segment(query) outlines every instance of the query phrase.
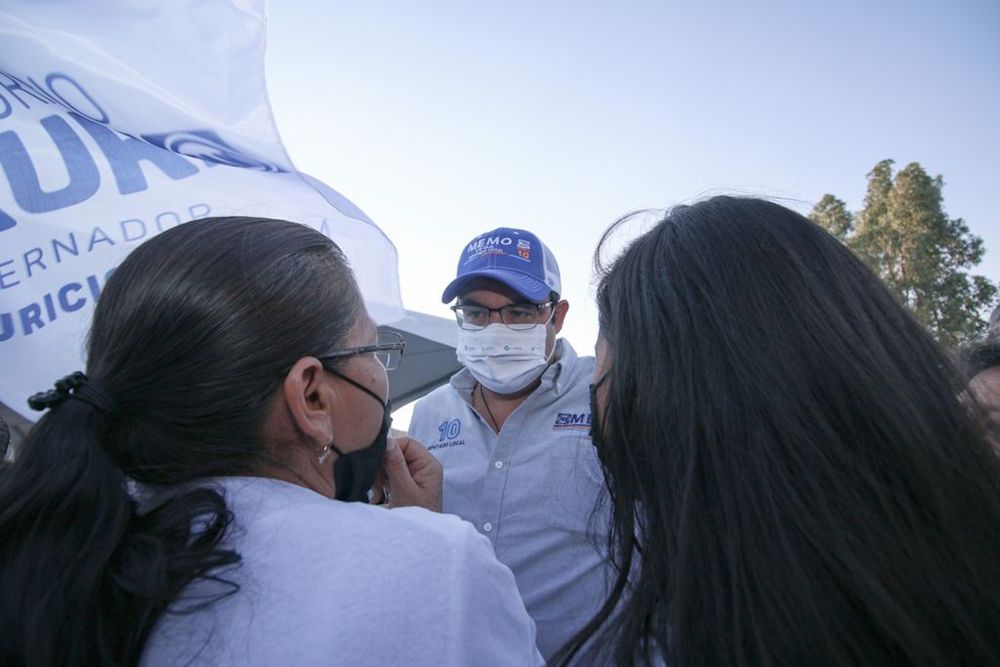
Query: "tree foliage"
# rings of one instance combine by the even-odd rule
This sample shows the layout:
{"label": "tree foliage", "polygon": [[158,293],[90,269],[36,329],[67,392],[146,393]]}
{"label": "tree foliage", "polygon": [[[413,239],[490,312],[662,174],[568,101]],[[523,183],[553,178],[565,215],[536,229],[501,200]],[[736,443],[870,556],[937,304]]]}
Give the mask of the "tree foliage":
{"label": "tree foliage", "polygon": [[893,160],[882,160],[868,173],[868,186],[862,210],[853,215],[842,200],[828,193],[815,205],[810,217],[844,242],[868,264],[943,344],[955,347],[981,334],[988,324],[982,314],[996,299],[997,287],[985,278],[968,272],[982,261],[984,250],[982,239],[970,233],[968,226],[961,218],[950,219],[943,209],[942,176],[930,177],[918,162],[911,163],[893,175]]}

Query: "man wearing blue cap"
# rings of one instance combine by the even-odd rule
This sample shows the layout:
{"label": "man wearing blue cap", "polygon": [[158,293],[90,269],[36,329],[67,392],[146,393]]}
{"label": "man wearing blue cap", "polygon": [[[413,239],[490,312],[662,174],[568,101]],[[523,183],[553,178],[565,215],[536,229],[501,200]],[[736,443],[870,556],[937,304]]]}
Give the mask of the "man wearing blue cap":
{"label": "man wearing blue cap", "polygon": [[[458,359],[465,367],[415,406],[409,434],[424,443],[444,468],[443,510],[468,520],[492,542],[497,558],[512,570],[527,609],[536,622],[539,649],[546,659],[585,625],[606,598],[607,561],[588,534],[592,510],[604,491],[602,472],[590,439],[589,385],[593,376],[594,357],[578,357],[567,341],[557,338],[570,304],[562,299],[558,266],[551,252],[534,234],[520,229],[500,228],[477,236],[462,250],[455,279],[445,289],[441,301],[451,303],[459,326]],[[605,535],[606,503],[594,527],[596,535]]]}

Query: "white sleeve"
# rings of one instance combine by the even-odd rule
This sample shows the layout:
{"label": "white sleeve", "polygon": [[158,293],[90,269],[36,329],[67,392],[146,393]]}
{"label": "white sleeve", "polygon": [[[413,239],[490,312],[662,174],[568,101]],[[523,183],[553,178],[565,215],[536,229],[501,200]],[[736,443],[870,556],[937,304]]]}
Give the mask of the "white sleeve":
{"label": "white sleeve", "polygon": [[527,613],[511,571],[496,559],[491,544],[469,524],[464,523],[463,539],[457,545],[454,561],[453,589],[456,597],[452,612],[458,639],[453,646],[457,654],[445,656],[442,664],[454,665],[501,666],[526,666],[545,665],[536,647],[536,630],[534,622]]}

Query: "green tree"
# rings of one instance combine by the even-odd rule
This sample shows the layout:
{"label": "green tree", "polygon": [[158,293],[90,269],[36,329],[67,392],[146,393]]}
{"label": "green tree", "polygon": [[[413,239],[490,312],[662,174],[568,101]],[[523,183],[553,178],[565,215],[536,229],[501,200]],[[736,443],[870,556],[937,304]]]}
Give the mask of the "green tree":
{"label": "green tree", "polygon": [[963,219],[950,219],[943,209],[942,176],[930,177],[918,163],[911,163],[894,175],[892,160],[882,160],[868,173],[868,186],[863,209],[855,215],[848,211],[844,202],[830,194],[824,195],[809,216],[844,242],[866,262],[942,343],[955,347],[982,333],[988,325],[982,313],[994,302],[998,288],[985,278],[968,272],[982,261],[984,250],[982,239],[972,234]]}
{"label": "green tree", "polygon": [[854,217],[847,208],[845,202],[827,193],[815,206],[810,216],[812,220],[818,223],[840,239],[845,240],[850,236],[854,229]]}

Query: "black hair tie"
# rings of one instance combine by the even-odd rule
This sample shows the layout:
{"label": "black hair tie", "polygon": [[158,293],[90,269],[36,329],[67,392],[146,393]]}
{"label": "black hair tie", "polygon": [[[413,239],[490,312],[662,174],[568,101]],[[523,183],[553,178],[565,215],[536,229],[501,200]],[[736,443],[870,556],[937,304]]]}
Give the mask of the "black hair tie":
{"label": "black hair tie", "polygon": [[117,408],[115,404],[107,395],[91,382],[84,373],[77,371],[56,381],[54,388],[47,391],[36,393],[28,399],[28,406],[39,411],[52,408],[70,399],[80,400],[90,405],[100,412],[107,414],[114,413]]}

